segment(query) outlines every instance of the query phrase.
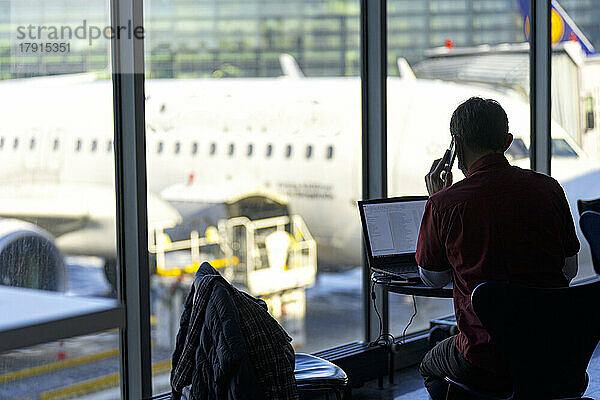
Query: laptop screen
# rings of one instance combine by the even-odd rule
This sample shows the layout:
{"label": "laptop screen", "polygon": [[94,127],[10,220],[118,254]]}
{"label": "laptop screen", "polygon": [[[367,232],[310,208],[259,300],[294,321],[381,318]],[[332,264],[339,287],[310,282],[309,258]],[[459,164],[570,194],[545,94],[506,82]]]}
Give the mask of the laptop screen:
{"label": "laptop screen", "polygon": [[366,226],[367,234],[373,258],[377,257],[404,254],[415,253],[420,226],[424,212],[426,200],[418,201],[396,201],[388,203],[383,202],[368,204],[362,204]]}

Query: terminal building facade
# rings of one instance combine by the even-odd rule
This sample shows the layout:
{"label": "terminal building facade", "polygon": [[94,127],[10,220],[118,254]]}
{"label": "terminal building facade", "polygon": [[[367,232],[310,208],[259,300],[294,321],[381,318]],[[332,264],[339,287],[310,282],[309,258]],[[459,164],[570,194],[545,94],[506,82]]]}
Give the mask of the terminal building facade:
{"label": "terminal building facade", "polygon": [[[351,76],[360,74],[359,2],[355,0],[304,1],[300,0],[281,1],[261,0],[152,0],[145,3],[147,73],[153,78],[182,77],[243,77],[277,76],[282,73],[277,59],[281,53],[291,53],[296,59],[307,76]],[[517,0],[389,0],[388,5],[388,41],[389,75],[397,75],[396,59],[403,56],[411,65],[424,59],[426,49],[447,45],[459,47],[524,41],[523,24]],[[13,50],[8,47],[16,26],[7,23],[20,24],[13,16],[37,14],[50,24],[69,20],[73,26],[83,23],[74,16],[86,13],[88,25],[107,20],[108,8],[103,2],[74,2],[70,0],[60,0],[33,7],[25,13],[21,9],[17,14],[9,9],[1,13],[0,56],[9,61]],[[45,66],[43,73],[72,73],[106,69],[109,63],[107,41],[96,41],[89,46],[77,48],[62,57],[40,54],[28,61],[36,68],[22,70],[21,76],[35,75],[40,63]],[[600,47],[600,11],[593,1],[562,0],[561,4],[593,44]],[[4,68],[2,77],[15,77]]]}

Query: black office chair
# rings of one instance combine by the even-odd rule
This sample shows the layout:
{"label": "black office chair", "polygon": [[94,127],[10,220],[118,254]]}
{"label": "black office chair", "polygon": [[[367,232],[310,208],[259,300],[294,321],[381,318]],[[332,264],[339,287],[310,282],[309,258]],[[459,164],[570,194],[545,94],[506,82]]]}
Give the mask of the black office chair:
{"label": "black office chair", "polygon": [[324,394],[326,399],[329,399],[329,394],[333,393],[337,400],[341,400],[347,387],[348,379],[346,374],[341,368],[330,362],[319,357],[303,353],[296,353],[295,358],[295,368],[294,372],[298,391],[302,399],[305,395],[312,396],[316,394]]}
{"label": "black office chair", "polygon": [[[308,396],[313,398],[317,395],[324,395],[325,399],[329,399],[329,394],[334,394],[337,400],[341,400],[347,388],[348,379],[346,374],[341,368],[326,360],[309,354],[301,353],[295,353],[295,368],[294,373],[299,394],[302,399]],[[166,400],[170,399],[170,392],[159,394],[145,400]]]}
{"label": "black office chair", "polygon": [[[592,259],[596,262],[600,259],[600,212],[590,211],[586,211],[581,214],[580,221],[580,226],[583,234],[590,246],[591,251],[592,255]],[[593,266],[596,268],[596,265]]]}
{"label": "black office chair", "polygon": [[[580,217],[587,211],[592,211],[600,213],[600,198],[593,200],[578,200],[577,203],[578,210]],[[594,270],[597,274],[600,274],[600,256],[597,251],[594,255],[594,251],[592,251],[592,259]],[[586,240],[590,243],[590,241],[584,232],[584,236],[586,236]],[[580,220],[580,227],[581,225],[581,218]],[[583,232],[583,226],[582,229]]]}
{"label": "black office chair", "polygon": [[[513,393],[503,399],[581,399],[588,385],[587,366],[600,339],[600,311],[598,305],[600,294],[600,282],[585,285],[556,289],[534,288],[496,282],[487,282],[479,285],[472,294],[473,308],[483,325],[503,352],[513,381]],[[497,400],[501,398],[479,393],[464,385],[447,378],[451,388],[461,390],[476,399]]]}

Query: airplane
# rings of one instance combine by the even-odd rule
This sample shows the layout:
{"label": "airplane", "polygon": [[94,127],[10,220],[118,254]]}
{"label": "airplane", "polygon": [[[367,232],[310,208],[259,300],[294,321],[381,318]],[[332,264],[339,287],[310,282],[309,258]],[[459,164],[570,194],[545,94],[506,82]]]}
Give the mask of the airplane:
{"label": "airplane", "polygon": [[[281,57],[285,76],[274,78],[182,79],[150,79],[146,81],[147,161],[149,200],[149,226],[175,226],[183,220],[173,202],[219,203],[246,193],[277,193],[288,200],[291,211],[303,217],[317,242],[319,265],[353,266],[362,264],[360,227],[356,201],[361,198],[361,140],[360,77],[304,78],[290,55]],[[100,256],[109,263],[115,260],[114,220],[115,216],[112,93],[110,81],[96,79],[93,73],[79,76],[19,79],[1,82],[3,96],[9,100],[0,112],[0,218],[0,258],[10,248],[11,238],[27,235],[40,235],[54,243],[63,254]],[[506,156],[516,165],[529,168],[529,104],[520,95],[474,86],[416,78],[405,61],[400,60],[401,77],[388,77],[388,156],[389,196],[426,194],[423,177],[434,159],[442,155],[449,141],[449,119],[458,103],[474,95],[497,99],[507,112],[514,141]],[[552,121],[553,164],[551,173],[564,185],[574,216],[577,198],[596,198],[600,192],[600,165],[585,154],[556,122]],[[589,249],[578,228],[581,244],[579,278],[593,273]],[[6,273],[0,272],[0,282],[10,283]],[[455,181],[462,175],[455,169]]]}

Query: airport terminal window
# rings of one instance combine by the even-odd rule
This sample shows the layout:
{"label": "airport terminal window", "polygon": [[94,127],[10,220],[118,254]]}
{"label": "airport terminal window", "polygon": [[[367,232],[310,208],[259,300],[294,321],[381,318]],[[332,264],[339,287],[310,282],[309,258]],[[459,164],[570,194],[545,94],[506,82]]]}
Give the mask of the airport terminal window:
{"label": "airport terminal window", "polygon": [[[328,1],[277,0],[237,7],[244,2],[195,1],[181,0],[167,1],[169,13],[159,12],[154,1],[145,1],[155,8],[148,8],[145,30],[146,90],[150,102],[161,103],[160,95],[184,99],[186,107],[177,108],[178,118],[172,119],[173,131],[187,132],[201,143],[217,142],[212,150],[220,161],[211,173],[197,173],[193,180],[202,191],[191,187],[179,192],[167,188],[175,182],[185,182],[190,172],[166,164],[158,174],[148,172],[148,189],[172,198],[212,198],[227,202],[249,193],[258,193],[269,198],[266,204],[271,207],[272,197],[286,201],[286,210],[305,221],[308,235],[315,238],[315,246],[310,248],[319,261],[291,257],[301,246],[290,246],[289,251],[285,273],[293,273],[295,267],[307,266],[302,273],[315,269],[306,282],[281,280],[263,270],[280,261],[269,259],[265,241],[269,234],[256,232],[257,247],[254,251],[234,237],[241,261],[248,250],[261,256],[250,258],[245,266],[218,270],[252,294],[264,298],[272,314],[291,335],[295,349],[308,353],[360,339],[364,336],[360,243],[360,221],[355,215],[356,205],[349,200],[360,198],[361,157],[355,162],[340,156],[327,161],[326,149],[341,140],[350,154],[360,154],[360,86],[356,77],[360,74],[360,0],[343,0],[344,6],[337,10]],[[165,310],[164,302],[154,301],[159,313],[154,315],[153,343],[165,353],[171,352],[168,325],[180,315],[175,297],[172,310]],[[280,78],[283,70],[279,58],[282,53],[294,55],[299,68],[306,76],[299,91],[297,81]],[[256,269],[261,269],[262,282],[275,285],[262,294],[250,278]],[[179,240],[189,239],[189,230],[196,222],[184,219]],[[147,107],[147,121],[157,121],[162,117],[157,107]],[[266,213],[262,202],[245,206],[256,208],[255,220]],[[323,172],[324,166],[336,171],[335,178],[345,182],[339,185]],[[275,168],[271,161],[288,163],[290,172]],[[152,289],[159,293],[167,287],[157,278]],[[307,245],[300,234],[292,235],[295,244]],[[179,19],[182,14],[186,16],[184,37]],[[217,248],[210,257],[224,260]],[[157,168],[149,156],[148,171]],[[202,237],[207,228],[200,223],[198,231]],[[163,376],[156,376],[154,382],[166,382]],[[191,274],[186,272],[181,275],[186,283]],[[205,46],[187,45],[204,41]],[[235,13],[234,19],[224,17]]]}
{"label": "airport terminal window", "polygon": [[195,142],[192,144],[192,148],[191,153],[193,155],[197,154],[198,150],[198,144],[199,143]]}
{"label": "airport terminal window", "polygon": [[[3,336],[11,323],[23,324],[20,318],[26,318],[20,348],[0,353],[0,376],[7,379],[0,379],[0,399],[34,399],[64,397],[64,390],[72,390],[69,396],[81,399],[98,396],[112,400],[120,397],[119,329],[126,314],[115,299],[116,280],[111,283],[109,276],[117,276],[115,218],[116,212],[115,161],[113,157],[87,157],[114,134],[113,90],[110,41],[103,37],[89,42],[78,35],[62,40],[71,50],[29,53],[12,51],[27,42],[48,40],[48,30],[68,26],[74,28],[87,21],[88,26],[106,27],[111,25],[109,0],[59,0],[5,0],[0,3],[0,53],[9,52],[0,58],[0,83],[4,100],[0,109],[0,137],[6,138],[4,154],[10,149],[14,159],[5,161],[9,168],[0,167],[0,188],[9,184],[16,189],[4,194],[1,205],[20,204],[20,213],[13,220],[2,219],[3,259],[0,266],[0,292],[3,299],[8,295],[25,310],[19,315],[9,311],[1,316]],[[45,27],[41,37],[21,39],[9,33],[18,26]],[[50,324],[64,319],[60,331],[45,328]],[[19,150],[25,153],[22,162],[18,162]],[[36,341],[49,342],[23,348]],[[67,231],[70,240],[62,240]]]}
{"label": "airport terminal window", "polygon": [[175,154],[179,154],[180,152],[181,146],[180,142],[176,142],[174,146],[174,152]]}

